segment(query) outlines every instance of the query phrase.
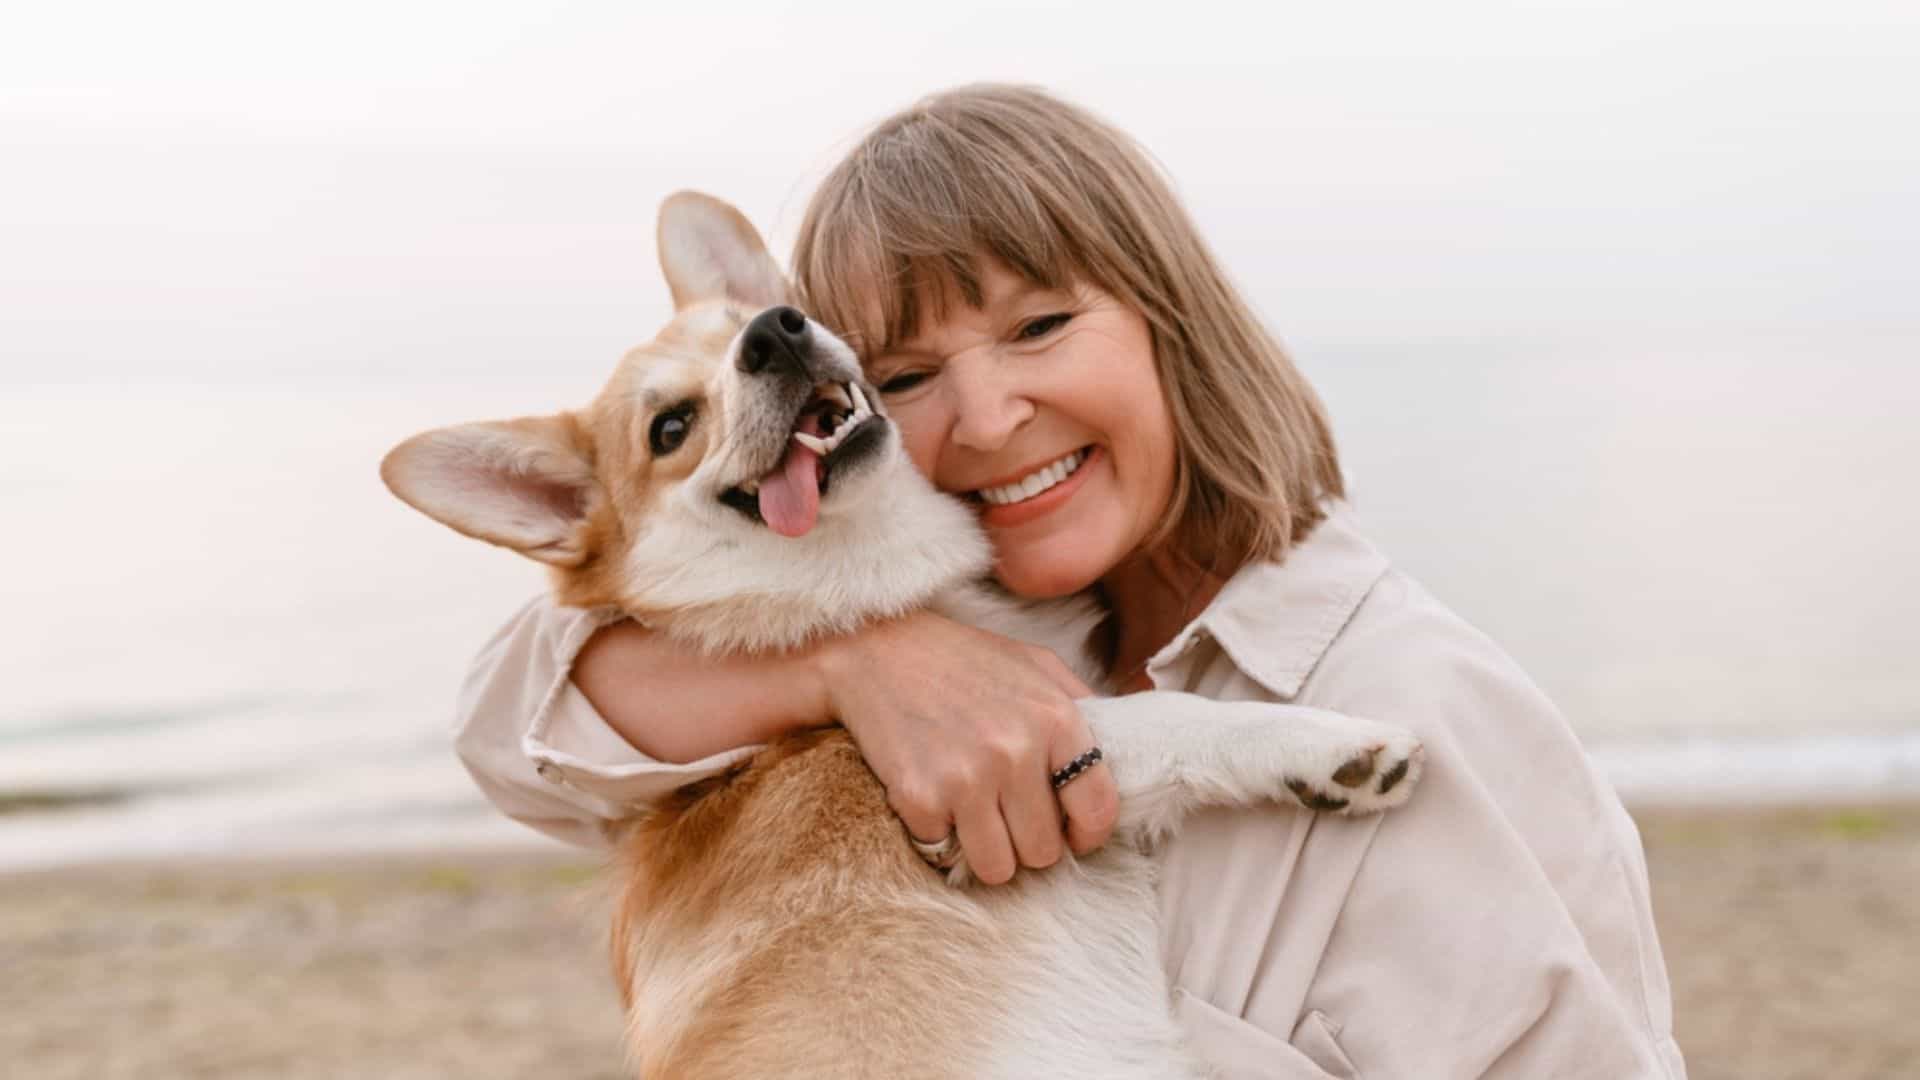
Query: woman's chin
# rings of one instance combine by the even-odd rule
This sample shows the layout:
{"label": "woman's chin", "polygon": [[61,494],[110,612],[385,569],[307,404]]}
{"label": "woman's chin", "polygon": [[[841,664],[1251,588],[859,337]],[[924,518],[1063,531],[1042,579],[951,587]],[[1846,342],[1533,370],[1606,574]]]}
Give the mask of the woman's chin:
{"label": "woman's chin", "polygon": [[1068,596],[1082,591],[1096,583],[1100,576],[1100,568],[1088,565],[1063,564],[1053,560],[1003,560],[995,564],[994,573],[996,579],[1009,593],[1025,599],[1042,600]]}

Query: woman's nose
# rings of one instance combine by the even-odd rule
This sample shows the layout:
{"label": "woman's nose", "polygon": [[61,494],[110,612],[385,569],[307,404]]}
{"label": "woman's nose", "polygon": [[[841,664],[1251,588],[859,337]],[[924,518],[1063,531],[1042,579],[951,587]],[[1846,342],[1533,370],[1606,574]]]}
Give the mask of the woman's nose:
{"label": "woman's nose", "polygon": [[942,377],[953,398],[953,422],[949,438],[955,444],[979,451],[997,451],[1034,413],[1033,405],[1023,392],[1016,373],[1012,372],[988,349],[976,353],[956,355],[948,360]]}

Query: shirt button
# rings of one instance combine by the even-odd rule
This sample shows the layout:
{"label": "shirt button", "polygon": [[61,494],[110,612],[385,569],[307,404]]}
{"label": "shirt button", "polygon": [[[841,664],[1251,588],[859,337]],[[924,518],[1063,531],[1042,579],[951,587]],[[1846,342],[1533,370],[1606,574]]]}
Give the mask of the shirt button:
{"label": "shirt button", "polygon": [[553,784],[565,784],[565,778],[558,766],[551,761],[539,761],[536,767],[536,771],[541,778]]}

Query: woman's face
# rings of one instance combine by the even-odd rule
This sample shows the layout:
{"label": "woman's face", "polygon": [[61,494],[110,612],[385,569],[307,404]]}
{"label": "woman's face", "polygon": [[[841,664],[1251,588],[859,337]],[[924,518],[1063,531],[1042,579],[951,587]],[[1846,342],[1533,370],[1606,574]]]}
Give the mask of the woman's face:
{"label": "woman's face", "polygon": [[1028,598],[1076,593],[1100,579],[1140,548],[1168,508],[1176,457],[1173,424],[1156,374],[1150,329],[1142,316],[1107,294],[1084,284],[1061,290],[1044,290],[995,262],[982,261],[983,306],[949,303],[941,320],[923,327],[913,338],[867,360],[869,376],[881,390],[914,464],[941,489],[973,504],[997,551],[996,576],[1011,592]]}

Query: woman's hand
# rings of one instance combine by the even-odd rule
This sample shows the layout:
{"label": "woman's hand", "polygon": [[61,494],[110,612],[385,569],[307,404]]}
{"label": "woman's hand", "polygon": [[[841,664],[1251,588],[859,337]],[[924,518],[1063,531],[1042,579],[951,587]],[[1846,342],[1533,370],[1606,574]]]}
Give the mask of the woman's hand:
{"label": "woman's hand", "polygon": [[1092,767],[1055,794],[1050,775],[1094,744],[1092,733],[1073,700],[1092,693],[1054,653],[924,612],[876,626],[820,647],[815,656],[831,713],[852,733],[870,767],[884,784],[892,807],[915,838],[935,843],[955,829],[975,876],[991,885],[1009,881],[1019,865],[1040,869],[1057,862],[1067,844],[1080,855],[1098,848],[1111,833],[1118,811],[1116,784],[1104,763]]}

